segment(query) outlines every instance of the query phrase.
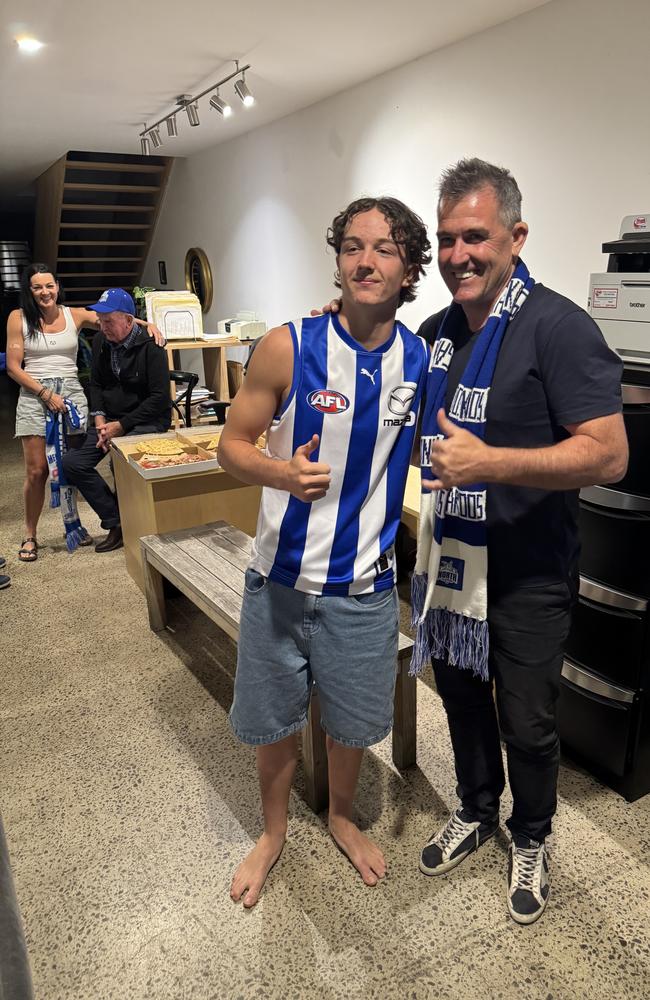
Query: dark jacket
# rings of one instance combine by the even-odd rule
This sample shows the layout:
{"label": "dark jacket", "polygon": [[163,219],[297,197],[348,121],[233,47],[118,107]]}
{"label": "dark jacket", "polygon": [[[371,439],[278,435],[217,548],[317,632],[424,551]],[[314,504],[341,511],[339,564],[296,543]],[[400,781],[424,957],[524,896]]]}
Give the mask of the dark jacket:
{"label": "dark jacket", "polygon": [[91,377],[90,382],[91,412],[104,411],[107,420],[119,420],[126,435],[137,425],[148,424],[159,425],[161,430],[169,428],[171,421],[170,379],[167,356],[163,348],[157,346],[146,330],[139,330],[133,342],[122,356],[119,380],[111,368],[111,346],[100,331],[93,337]]}

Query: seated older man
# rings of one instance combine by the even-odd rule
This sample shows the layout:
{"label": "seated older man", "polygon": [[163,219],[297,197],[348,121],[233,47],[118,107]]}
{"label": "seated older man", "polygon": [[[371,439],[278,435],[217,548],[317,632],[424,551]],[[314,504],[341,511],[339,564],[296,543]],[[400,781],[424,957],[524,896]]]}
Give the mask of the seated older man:
{"label": "seated older man", "polygon": [[114,288],[104,292],[98,302],[89,307],[97,313],[101,330],[93,339],[90,391],[91,399],[90,417],[94,417],[94,428],[89,429],[83,447],[66,452],[63,460],[65,475],[69,483],[76,486],[101,519],[101,525],[109,534],[94,547],[97,552],[107,552],[121,547],[123,543],[117,499],[96,468],[107,452],[113,437],[167,431],[171,422],[170,382],[166,353],[134,322],[135,308],[133,298],[122,289]]}

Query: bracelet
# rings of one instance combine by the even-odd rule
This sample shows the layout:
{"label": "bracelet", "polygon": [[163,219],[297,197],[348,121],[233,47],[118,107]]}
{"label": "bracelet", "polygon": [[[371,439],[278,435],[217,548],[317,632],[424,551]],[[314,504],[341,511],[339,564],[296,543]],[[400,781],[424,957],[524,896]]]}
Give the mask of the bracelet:
{"label": "bracelet", "polygon": [[37,395],[37,399],[38,397],[40,399],[45,391],[46,391],[47,387],[42,386],[40,390]]}

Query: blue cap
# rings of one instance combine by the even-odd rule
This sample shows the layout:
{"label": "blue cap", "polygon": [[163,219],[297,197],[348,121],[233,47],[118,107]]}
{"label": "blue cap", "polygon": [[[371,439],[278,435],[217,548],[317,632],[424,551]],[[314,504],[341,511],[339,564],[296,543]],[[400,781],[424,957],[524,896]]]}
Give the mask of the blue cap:
{"label": "blue cap", "polygon": [[98,302],[87,307],[92,310],[98,313],[109,313],[115,311],[121,311],[135,317],[136,311],[134,301],[131,295],[120,288],[112,288],[103,292]]}

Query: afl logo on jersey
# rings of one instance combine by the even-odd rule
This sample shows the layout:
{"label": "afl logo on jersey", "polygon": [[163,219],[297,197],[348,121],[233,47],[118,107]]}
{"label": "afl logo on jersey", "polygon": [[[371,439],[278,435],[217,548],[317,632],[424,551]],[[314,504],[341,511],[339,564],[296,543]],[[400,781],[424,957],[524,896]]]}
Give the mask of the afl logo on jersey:
{"label": "afl logo on jersey", "polygon": [[328,414],[334,414],[345,412],[349,407],[350,403],[346,396],[334,390],[324,389],[312,391],[307,397],[307,401],[311,407],[321,413]]}

